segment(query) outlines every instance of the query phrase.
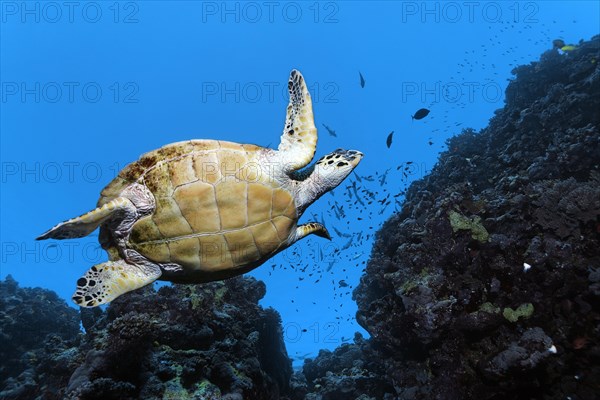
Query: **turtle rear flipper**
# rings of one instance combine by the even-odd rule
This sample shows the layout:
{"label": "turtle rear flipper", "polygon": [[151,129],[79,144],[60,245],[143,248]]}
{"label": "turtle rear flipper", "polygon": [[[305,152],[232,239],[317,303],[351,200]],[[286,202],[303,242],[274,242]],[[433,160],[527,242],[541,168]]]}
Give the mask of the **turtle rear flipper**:
{"label": "turtle rear flipper", "polygon": [[325,226],[319,223],[315,222],[311,222],[298,226],[296,230],[295,241],[300,240],[310,234],[314,234],[318,236],[326,239],[331,240],[331,236]]}
{"label": "turtle rear flipper", "polygon": [[128,213],[136,213],[136,208],[128,198],[122,197],[118,197],[100,207],[78,217],[62,222],[36,238],[36,240],[55,239],[66,239],[83,237],[88,235],[96,229],[100,225],[109,219],[120,214],[125,215]]}
{"label": "turtle rear flipper", "polygon": [[159,266],[146,260],[139,262],[136,260],[135,264],[130,264],[123,260],[111,261],[96,265],[89,269],[77,282],[77,288],[72,298],[75,303],[82,307],[95,307],[110,302],[119,296],[130,291],[143,287],[153,282],[161,276],[162,272]]}

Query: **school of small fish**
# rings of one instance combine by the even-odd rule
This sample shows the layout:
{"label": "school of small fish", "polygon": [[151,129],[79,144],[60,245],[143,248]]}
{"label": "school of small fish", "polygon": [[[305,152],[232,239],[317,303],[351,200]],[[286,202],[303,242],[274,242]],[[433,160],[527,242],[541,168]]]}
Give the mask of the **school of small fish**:
{"label": "school of small fish", "polygon": [[[329,309],[333,309],[336,313],[337,324],[343,321],[352,323],[356,317],[351,313],[343,313],[344,298],[351,295],[353,286],[347,270],[359,268],[364,272],[368,254],[363,251],[348,251],[371,241],[384,219],[384,213],[400,210],[405,193],[417,170],[416,161],[402,161],[397,165],[371,175],[361,175],[354,171],[345,185],[340,186],[337,191],[343,191],[345,195],[338,197],[331,192],[332,197],[327,202],[329,209],[320,215],[312,214],[312,219],[321,223],[335,233],[330,247],[323,246],[313,241],[308,247],[319,249],[311,254],[312,262],[272,264],[271,268],[291,269],[298,272],[298,290],[303,281],[314,285],[322,281],[333,287],[335,302],[327,301]],[[498,75],[496,64],[486,64],[487,48],[478,53],[474,50],[465,51],[466,57],[463,62],[458,64],[457,76],[451,78],[460,81],[465,81],[465,76],[460,79],[459,74],[468,75],[474,68],[491,70],[494,75]],[[461,127],[462,122],[450,122],[448,113],[458,108],[463,109],[468,105],[463,102],[457,102],[451,109],[445,111],[441,121],[447,125],[443,133],[454,132]],[[545,29],[546,41],[552,43],[553,48],[564,54],[577,50],[577,45],[567,44],[561,39],[550,40],[549,34],[550,30]],[[411,117],[412,122],[435,118],[430,115],[435,105],[431,104],[427,107],[418,108]],[[508,23],[499,33],[489,39],[493,46],[503,45],[498,35],[506,30],[515,28],[513,24]],[[356,215],[357,221],[368,221],[370,225],[365,231],[364,225],[353,226],[354,221],[348,220],[347,215]],[[392,148],[395,130],[391,130],[385,137],[385,144],[388,149]],[[339,134],[328,125],[322,124],[330,136],[337,138]],[[359,84],[364,90],[366,81],[363,73],[359,71]],[[514,66],[527,61],[523,56],[508,64]],[[307,353],[294,357],[301,360],[313,354]],[[525,262],[522,270],[527,271],[532,267]],[[510,56],[511,50],[507,48],[502,55]],[[440,128],[429,130],[432,135],[439,132]],[[533,28],[527,24],[521,29],[524,31]],[[431,147],[434,143],[430,136],[427,142]],[[292,250],[295,256],[301,257],[297,250]],[[302,255],[302,261],[307,258]],[[472,163],[468,158],[466,162]]]}

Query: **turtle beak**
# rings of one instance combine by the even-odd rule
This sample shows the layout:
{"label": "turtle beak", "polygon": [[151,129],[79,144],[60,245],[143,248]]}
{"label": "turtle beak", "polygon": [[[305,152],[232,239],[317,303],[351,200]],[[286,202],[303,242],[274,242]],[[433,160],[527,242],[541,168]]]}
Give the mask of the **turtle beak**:
{"label": "turtle beak", "polygon": [[346,160],[354,167],[356,167],[362,159],[364,155],[362,152],[355,150],[348,150],[345,155]]}

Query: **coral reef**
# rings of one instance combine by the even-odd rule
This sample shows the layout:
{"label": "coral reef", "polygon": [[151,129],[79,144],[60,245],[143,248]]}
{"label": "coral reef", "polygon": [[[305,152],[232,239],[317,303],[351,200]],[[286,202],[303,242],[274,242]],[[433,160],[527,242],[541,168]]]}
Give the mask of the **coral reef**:
{"label": "coral reef", "polygon": [[[506,106],[497,112],[487,128],[478,133],[468,130],[450,140],[432,173],[409,188],[402,211],[388,220],[379,232],[367,270],[353,294],[359,306],[357,320],[372,336],[361,357],[385,372],[379,379],[391,383],[386,396],[401,399],[595,399],[600,391],[600,301],[599,290],[600,240],[600,186],[598,176],[600,145],[600,68],[597,63],[600,37],[595,37],[574,52],[564,56],[553,50],[544,54],[539,62],[515,68],[516,79],[508,85]],[[311,369],[317,358],[303,367],[309,386],[326,375],[313,376]],[[379,392],[356,392],[383,399]]]}
{"label": "coral reef", "polygon": [[137,291],[131,295],[114,301],[108,309],[87,331],[88,340],[84,341],[82,348],[87,353],[85,361],[72,375],[67,390],[67,399],[96,399],[117,398],[121,399],[150,398],[184,399],[189,398],[279,398],[287,389],[291,373],[291,366],[283,342],[279,315],[272,309],[264,310],[257,305],[265,293],[264,283],[247,278],[203,285],[178,285],[163,287],[156,293],[151,289]]}
{"label": "coral reef", "polygon": [[[222,282],[200,285],[179,285],[162,287],[157,293],[152,287],[136,291],[113,302],[104,313],[99,308],[82,310],[82,319],[86,332],[74,346],[61,352],[60,346],[52,350],[63,358],[62,370],[54,373],[61,376],[61,385],[56,385],[53,392],[44,394],[43,399],[178,399],[279,399],[288,391],[292,368],[284,344],[279,313],[272,309],[262,309],[257,303],[265,294],[265,284],[252,278],[237,278]],[[32,399],[35,395],[22,390],[45,378],[35,371],[30,374],[35,381],[29,383],[25,377],[11,384],[12,392],[1,392],[8,399]],[[62,304],[73,315],[75,333],[70,331],[70,340],[79,335],[78,313]],[[28,343],[14,353],[27,354],[32,344]],[[58,326],[48,326],[49,331],[61,332]],[[41,355],[37,361],[46,364],[50,362]],[[48,318],[56,317],[54,310],[48,310]],[[33,324],[43,323],[44,319],[34,319]],[[59,309],[56,304],[47,305]]]}
{"label": "coral reef", "polygon": [[309,400],[332,399],[346,400],[363,399],[371,398],[360,394],[369,393],[377,398],[381,398],[386,391],[393,389],[385,379],[383,372],[376,362],[371,361],[372,357],[365,356],[370,352],[367,342],[356,332],[353,344],[346,343],[339,347],[335,351],[321,350],[315,360],[307,359],[301,372],[296,374],[292,383],[292,398]]}
{"label": "coral reef", "polygon": [[61,399],[56,394],[67,384],[69,374],[77,365],[77,346],[79,342],[79,313],[69,306],[52,291],[39,288],[20,288],[15,280],[9,275],[0,284],[0,398],[5,400],[42,398],[47,399]]}

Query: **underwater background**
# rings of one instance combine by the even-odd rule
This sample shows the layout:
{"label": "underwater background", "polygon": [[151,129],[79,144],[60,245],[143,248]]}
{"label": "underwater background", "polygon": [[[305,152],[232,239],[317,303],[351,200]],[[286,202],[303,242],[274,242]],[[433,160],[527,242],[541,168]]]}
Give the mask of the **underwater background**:
{"label": "underwater background", "polygon": [[[2,295],[19,301],[3,300],[3,353],[0,398],[312,398],[558,398],[591,399],[600,397],[593,375],[600,364],[598,179],[599,143],[599,50],[600,4],[594,1],[482,2],[219,2],[205,1],[28,2],[2,1],[0,5],[1,263]],[[366,156],[351,176],[308,208],[300,222],[322,221],[334,237],[331,242],[313,236],[302,240],[247,275],[265,283],[243,280],[191,289],[176,284],[159,294],[143,291],[122,296],[112,311],[82,314],[83,324],[71,299],[77,279],[91,266],[107,259],[97,240],[97,232],[78,240],[36,242],[34,238],[59,222],[93,209],[103,187],[124,167],[144,153],[173,142],[191,139],[218,139],[277,148],[285,119],[288,74],[295,68],[303,73],[310,90],[319,137],[316,158],[340,148],[361,150]],[[93,370],[112,371],[124,361],[116,356],[94,364],[93,356],[113,334],[124,340],[136,330],[167,332],[146,324],[158,304],[169,304],[176,316],[161,320],[179,326],[170,334],[188,340],[169,347],[192,350],[200,343],[228,360],[246,357],[240,347],[210,347],[207,343],[235,322],[221,315],[202,312],[217,296],[219,308],[228,302],[238,307],[233,320],[246,318],[277,327],[250,340],[252,329],[233,334],[266,353],[258,357],[260,366],[236,367],[233,361],[214,361],[156,373],[156,382],[143,373],[130,381],[117,373],[95,383]],[[587,315],[580,332],[565,333],[564,341],[576,349],[556,366],[546,350],[566,351],[551,332],[566,332],[578,323],[558,318],[555,313]],[[45,347],[61,350],[53,365],[31,357],[39,341],[26,341],[23,327],[44,332]],[[434,352],[466,356],[462,343],[482,343],[468,350],[489,364],[432,362]],[[146,347],[131,343],[111,353],[150,363],[147,353],[126,352]],[[566,364],[572,379],[555,391],[542,390],[563,375]],[[447,269],[444,264],[489,267],[484,273]],[[37,287],[57,293],[57,300],[45,292],[19,293],[20,288]],[[577,280],[562,294],[558,282],[570,282],[571,270]],[[31,319],[17,325],[27,303]],[[556,321],[550,329],[530,316]],[[210,366],[221,363],[235,369],[217,372]],[[63,334],[60,347],[45,336]],[[412,119],[420,108],[430,110],[423,119]],[[176,365],[172,353],[168,361],[153,361],[157,365]],[[239,371],[261,369],[260,378]],[[560,203],[572,193],[574,205]],[[312,362],[322,349],[333,351]],[[537,354],[524,356],[534,342]],[[47,378],[37,367],[55,371]],[[528,350],[501,353],[512,346]],[[297,375],[287,371],[288,356]],[[195,312],[186,315],[186,298]],[[152,336],[148,346],[164,343]],[[524,216],[508,229],[508,220]],[[522,383],[507,385],[517,375]],[[498,365],[510,358],[516,365]],[[530,289],[546,282],[545,290]],[[26,296],[47,299],[28,302]]]}

